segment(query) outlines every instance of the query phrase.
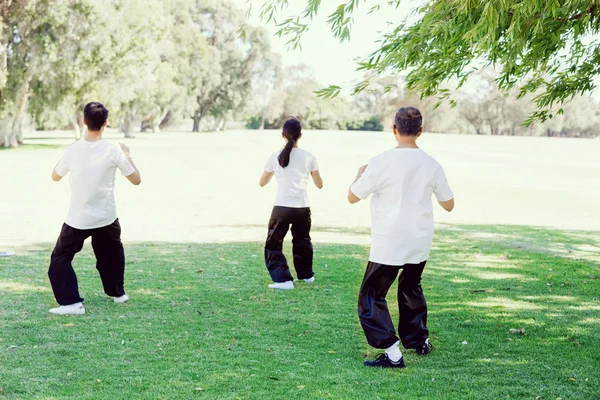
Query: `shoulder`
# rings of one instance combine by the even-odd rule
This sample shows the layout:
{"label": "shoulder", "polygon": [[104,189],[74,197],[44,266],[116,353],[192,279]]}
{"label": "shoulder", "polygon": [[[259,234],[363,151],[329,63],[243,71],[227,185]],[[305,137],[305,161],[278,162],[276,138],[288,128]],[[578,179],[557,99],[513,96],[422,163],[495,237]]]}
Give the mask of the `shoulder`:
{"label": "shoulder", "polygon": [[121,150],[120,146],[116,145],[105,140],[104,140],[100,143],[98,148],[103,149],[110,152],[120,154],[122,153]]}
{"label": "shoulder", "polygon": [[432,166],[432,168],[436,170],[442,168],[441,164],[432,156],[425,152],[426,151],[421,150],[422,155],[423,157],[430,166]]}
{"label": "shoulder", "polygon": [[301,155],[302,154],[305,158],[314,159],[316,160],[316,158],[313,154],[308,151],[303,149],[297,148],[297,149]]}
{"label": "shoulder", "polygon": [[70,144],[66,149],[64,155],[66,156],[74,153],[78,151],[82,146],[82,140],[78,140]]}
{"label": "shoulder", "polygon": [[272,164],[274,164],[276,160],[277,160],[280,153],[280,151],[276,152],[270,153],[267,159],[267,165]]}
{"label": "shoulder", "polygon": [[373,157],[369,160],[369,165],[373,164],[374,165],[379,165],[386,162],[387,161],[394,157],[394,149],[389,149]]}
{"label": "shoulder", "polygon": [[120,149],[120,148],[113,144],[106,141],[103,141],[97,145],[99,146],[95,148],[95,152],[106,154],[112,161],[118,165],[124,161],[125,157],[124,153]]}
{"label": "shoulder", "polygon": [[82,141],[83,139],[79,140],[78,140],[72,143],[67,147],[66,151],[71,151],[76,150],[82,146]]}

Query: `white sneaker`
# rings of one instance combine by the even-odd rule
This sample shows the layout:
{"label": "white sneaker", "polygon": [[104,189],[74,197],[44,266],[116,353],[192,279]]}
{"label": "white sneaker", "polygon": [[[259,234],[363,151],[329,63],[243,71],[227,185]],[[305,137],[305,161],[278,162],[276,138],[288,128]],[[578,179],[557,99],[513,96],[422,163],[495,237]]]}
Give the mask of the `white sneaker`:
{"label": "white sneaker", "polygon": [[129,296],[126,294],[123,295],[119,297],[115,297],[113,298],[115,303],[123,303],[129,300]]}
{"label": "white sneaker", "polygon": [[288,281],[284,282],[279,282],[267,285],[269,286],[267,287],[274,289],[289,290],[294,289],[294,286],[293,281]]}
{"label": "white sneaker", "polygon": [[80,302],[74,304],[68,305],[62,305],[57,308],[53,308],[48,311],[51,313],[61,315],[80,315],[85,314],[85,310],[82,303]]}
{"label": "white sneaker", "polygon": [[314,276],[313,277],[306,279],[302,279],[305,281],[303,282],[309,283],[313,283],[315,281],[315,277]]}

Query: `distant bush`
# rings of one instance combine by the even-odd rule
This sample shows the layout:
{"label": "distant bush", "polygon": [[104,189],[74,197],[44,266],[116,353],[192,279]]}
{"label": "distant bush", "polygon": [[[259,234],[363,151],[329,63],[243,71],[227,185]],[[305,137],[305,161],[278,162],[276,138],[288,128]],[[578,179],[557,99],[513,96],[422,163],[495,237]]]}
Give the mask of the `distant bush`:
{"label": "distant bush", "polygon": [[[320,130],[326,130],[335,129],[357,131],[383,131],[383,125],[377,116],[372,116],[367,119],[359,119],[353,120],[337,121],[327,118],[312,118],[302,124],[305,129]],[[250,116],[245,125],[247,129],[256,130],[261,128],[262,120],[260,116]],[[279,120],[272,121],[266,120],[264,122],[264,129],[280,129],[286,118],[282,118]]]}
{"label": "distant bush", "polygon": [[353,120],[345,122],[345,129],[355,131],[383,131],[383,125],[377,116],[372,116],[366,120]]}
{"label": "distant bush", "polygon": [[363,123],[362,128],[361,130],[370,131],[383,131],[384,128],[382,123],[378,117],[376,116],[372,116],[367,120]]}
{"label": "distant bush", "polygon": [[255,130],[260,129],[260,128],[262,124],[262,118],[259,116],[253,116],[249,118],[249,119],[246,123],[246,125],[245,125],[247,129]]}

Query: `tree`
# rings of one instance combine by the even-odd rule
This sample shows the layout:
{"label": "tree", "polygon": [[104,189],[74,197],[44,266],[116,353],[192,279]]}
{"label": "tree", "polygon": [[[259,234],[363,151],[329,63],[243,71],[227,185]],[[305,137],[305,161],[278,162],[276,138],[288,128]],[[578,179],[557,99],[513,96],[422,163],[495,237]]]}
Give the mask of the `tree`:
{"label": "tree", "polygon": [[[2,19],[0,35],[0,40],[2,63],[2,72],[0,72],[0,122],[0,146],[9,147],[15,147],[22,142],[22,128],[27,112],[30,95],[30,84],[38,65],[39,55],[44,52],[44,41],[36,40],[40,35],[40,30],[46,28],[46,12],[48,8],[48,3],[44,1],[28,0],[1,0],[0,7],[0,15]],[[39,14],[40,18],[36,19],[34,14]]]}
{"label": "tree", "polygon": [[307,66],[303,64],[288,67],[285,69],[284,76],[283,90],[285,97],[283,104],[283,111],[282,118],[289,116],[294,116],[305,122],[310,119],[315,110],[314,97],[313,92],[318,88],[318,84],[314,76],[313,71]]}
{"label": "tree", "polygon": [[[406,79],[407,87],[425,97],[437,95],[441,99],[456,104],[451,91],[441,85],[455,76],[458,88],[482,65],[492,65],[500,70],[496,79],[501,90],[507,92],[516,88],[520,97],[532,94],[536,108],[528,122],[548,119],[557,111],[555,107],[579,94],[590,93],[596,86],[594,80],[600,73],[600,42],[589,39],[600,33],[600,6],[596,0],[545,1],[497,0],[482,1],[462,0],[430,0],[415,10],[416,22],[407,19],[382,36],[380,48],[359,64],[359,69],[379,75],[387,71],[393,73],[408,72]],[[288,18],[281,22],[279,34],[290,36],[289,45],[293,48],[300,46],[300,37],[309,27],[309,22],[322,10],[322,0],[306,0],[306,9],[301,16]],[[349,40],[353,21],[352,16],[363,1],[347,0],[330,13],[328,20],[333,36],[341,41]],[[288,0],[269,0],[261,7],[261,17],[267,21],[273,21],[281,10],[287,8]],[[342,88],[331,86],[319,93],[325,96],[336,96]],[[368,78],[354,87],[358,93],[370,84]],[[401,0],[390,0],[388,5],[393,9],[401,6]],[[381,6],[374,6],[368,12],[382,11]]]}
{"label": "tree", "polygon": [[[259,129],[264,129],[266,120],[277,120],[281,115],[284,95],[281,90],[283,74],[280,55],[269,51],[265,55],[263,59],[258,62],[255,67],[255,72],[252,79],[252,101],[250,101],[248,112],[259,121]],[[263,39],[268,43],[268,38]]]}
{"label": "tree", "polygon": [[53,31],[48,40],[45,56],[30,85],[32,90],[28,111],[33,116],[38,127],[43,127],[47,123],[62,126],[67,122],[73,127],[76,139],[80,139],[84,131],[83,116],[83,108],[86,103],[86,98],[94,89],[105,55],[102,48],[110,46],[104,39],[102,29],[106,22],[98,6],[84,1],[78,2],[69,2],[63,1],[54,3],[50,11],[53,16]]}
{"label": "tree", "polygon": [[108,33],[110,39],[109,52],[102,58],[106,66],[103,70],[109,72],[97,77],[100,84],[98,91],[99,97],[104,99],[112,114],[110,118],[111,124],[118,127],[127,137],[133,136],[133,127],[143,120],[154,120],[156,115],[161,114],[162,110],[170,99],[174,89],[171,83],[173,75],[169,60],[164,57],[166,46],[163,38],[168,36],[170,19],[161,17],[166,13],[163,2],[159,0],[130,0],[126,1],[112,0],[113,8],[110,13],[109,23],[104,34]]}
{"label": "tree", "polygon": [[371,79],[371,85],[363,91],[356,93],[353,99],[354,105],[363,113],[369,115],[375,115],[381,121],[388,121],[392,119],[401,104],[401,101],[404,95],[404,90],[402,82],[398,78],[387,75]]}
{"label": "tree", "polygon": [[202,34],[206,40],[208,49],[207,62],[196,67],[198,71],[191,85],[188,86],[188,106],[193,122],[193,132],[199,131],[201,121],[209,116],[223,125],[227,112],[244,109],[251,94],[253,76],[256,72],[256,68],[270,51],[267,35],[262,28],[248,27],[244,35],[239,36],[239,30],[243,20],[243,13],[228,1],[211,1],[207,4],[198,6],[196,21]]}

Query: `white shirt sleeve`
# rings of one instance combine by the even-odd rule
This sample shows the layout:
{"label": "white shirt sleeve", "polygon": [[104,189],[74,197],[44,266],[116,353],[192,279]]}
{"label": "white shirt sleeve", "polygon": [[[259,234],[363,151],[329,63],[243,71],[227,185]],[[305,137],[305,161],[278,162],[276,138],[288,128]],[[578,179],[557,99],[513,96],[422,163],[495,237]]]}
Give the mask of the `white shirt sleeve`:
{"label": "white shirt sleeve", "polygon": [[70,171],[69,163],[69,159],[70,149],[67,149],[67,150],[61,159],[55,167],[54,171],[60,176],[62,177],[66,176],[69,171]]}
{"label": "white shirt sleeve", "polygon": [[359,179],[352,185],[350,189],[356,196],[362,200],[366,199],[370,195],[376,192],[378,187],[377,182],[375,169],[372,165],[372,163],[370,163],[365,170]]}
{"label": "white shirt sleeve", "polygon": [[275,166],[274,164],[277,159],[276,155],[274,152],[269,158],[266,163],[264,169],[267,172],[273,173],[275,168]]}
{"label": "white shirt sleeve", "polygon": [[454,198],[454,194],[450,188],[445,175],[443,168],[440,166],[436,172],[433,179],[433,191],[438,201],[448,201]]}
{"label": "white shirt sleeve", "polygon": [[115,147],[116,158],[115,162],[120,171],[121,171],[122,175],[126,177],[132,174],[136,171],[135,169],[129,160],[122,151],[118,150]]}
{"label": "white shirt sleeve", "polygon": [[318,171],[319,167],[318,168],[318,163],[316,157],[312,156],[311,161],[311,168],[310,170],[311,172]]}

